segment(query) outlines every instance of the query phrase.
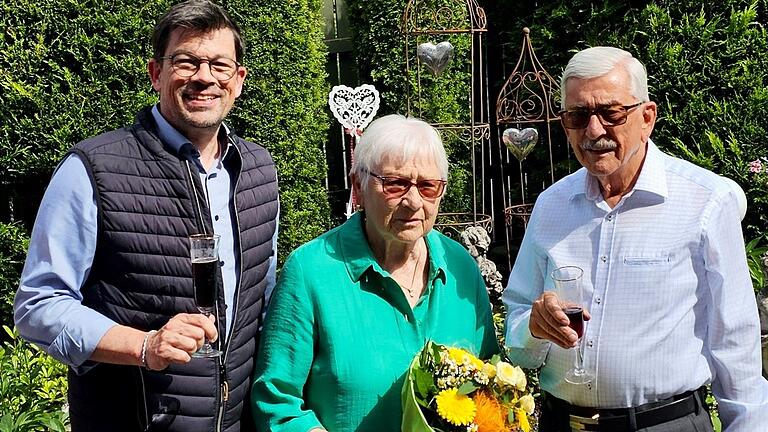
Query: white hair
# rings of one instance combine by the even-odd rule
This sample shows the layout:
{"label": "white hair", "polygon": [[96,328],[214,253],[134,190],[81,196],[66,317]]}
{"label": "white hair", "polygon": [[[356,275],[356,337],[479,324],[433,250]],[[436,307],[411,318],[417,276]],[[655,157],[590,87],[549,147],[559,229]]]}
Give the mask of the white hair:
{"label": "white hair", "polygon": [[448,172],[448,159],[441,139],[436,129],[422,120],[412,117],[408,118],[398,114],[391,114],[374,120],[366,129],[354,151],[354,163],[349,173],[358,177],[363,188],[367,187],[371,171],[375,172],[379,165],[386,159],[396,163],[407,161],[415,157],[429,158],[435,162],[443,180],[447,180]]}
{"label": "white hair", "polygon": [[623,66],[630,76],[630,92],[638,101],[643,102],[649,101],[646,69],[640,61],[633,57],[631,53],[621,49],[613,47],[598,46],[585,49],[575,54],[568,63],[561,78],[561,87],[562,95],[561,108],[566,109],[565,90],[566,83],[569,78],[590,79],[601,77],[606,75],[619,65]]}

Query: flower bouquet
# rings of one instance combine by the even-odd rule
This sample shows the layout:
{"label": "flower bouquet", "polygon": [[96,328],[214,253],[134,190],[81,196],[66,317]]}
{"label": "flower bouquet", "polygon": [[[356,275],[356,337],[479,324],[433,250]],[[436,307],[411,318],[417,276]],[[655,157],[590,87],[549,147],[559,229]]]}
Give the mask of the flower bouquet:
{"label": "flower bouquet", "polygon": [[412,362],[407,374],[402,391],[403,418],[401,425],[402,432],[495,432],[530,431],[529,415],[533,413],[535,406],[534,399],[526,390],[527,382],[523,370],[499,359],[498,354],[485,363],[465,350],[428,342]]}

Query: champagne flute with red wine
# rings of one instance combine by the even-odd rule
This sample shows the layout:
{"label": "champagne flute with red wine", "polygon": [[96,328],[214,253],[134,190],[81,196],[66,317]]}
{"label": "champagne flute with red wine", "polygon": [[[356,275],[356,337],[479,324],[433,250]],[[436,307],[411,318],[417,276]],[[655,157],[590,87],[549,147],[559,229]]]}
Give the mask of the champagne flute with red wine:
{"label": "champagne flute with red wine", "polygon": [[583,340],[582,338],[584,330],[583,309],[583,293],[581,284],[583,272],[581,268],[574,266],[564,266],[556,269],[552,272],[551,276],[554,282],[561,307],[569,320],[569,327],[573,329],[577,334],[579,339],[577,344],[574,364],[573,368],[566,372],[564,379],[568,382],[574,384],[585,384],[590,382],[594,379],[594,375],[583,367]]}
{"label": "champagne flute with red wine", "polygon": [[[220,236],[213,234],[195,234],[189,236],[190,244],[190,253],[192,266],[194,287],[194,297],[198,309],[202,314],[209,316],[214,312],[217,295],[216,270],[219,264],[218,249]],[[221,355],[221,351],[214,349],[207,339],[202,347],[190,356],[195,357],[217,357]]]}

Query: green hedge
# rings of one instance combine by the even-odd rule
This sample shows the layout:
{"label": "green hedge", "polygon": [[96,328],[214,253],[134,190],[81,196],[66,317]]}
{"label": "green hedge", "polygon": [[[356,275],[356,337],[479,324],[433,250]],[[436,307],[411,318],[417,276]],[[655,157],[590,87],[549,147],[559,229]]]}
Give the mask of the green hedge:
{"label": "green hedge", "polygon": [[629,50],[647,66],[651,98],[659,103],[659,116],[653,138],[661,149],[736,180],[747,193],[749,205],[744,223],[747,237],[751,238],[766,232],[768,225],[768,185],[763,177],[750,174],[748,168],[749,162],[768,155],[768,35],[768,0],[727,0],[704,3],[692,0],[623,2],[575,0],[562,0],[550,2],[490,0],[486,3],[492,28],[499,29],[500,44],[516,45],[521,27],[530,26],[535,50],[540,60],[553,76],[559,77],[570,56],[577,50],[596,45],[613,45]]}
{"label": "green hedge", "polygon": [[[0,163],[15,179],[23,182],[24,177],[50,173],[61,156],[70,146],[83,139],[130,123],[139,109],[157,100],[145,70],[149,52],[149,35],[156,19],[172,2],[127,0],[116,3],[84,0],[9,0],[2,3],[0,46]],[[228,119],[241,135],[265,146],[271,151],[278,165],[282,203],[280,254],[283,259],[289,251],[328,228],[329,208],[322,182],[326,165],[321,149],[330,122],[324,110],[326,88],[324,66],[325,59],[319,0],[299,0],[287,7],[283,1],[271,0],[256,2],[235,0],[223,3],[244,29],[248,52],[244,63],[250,72],[243,95]]]}

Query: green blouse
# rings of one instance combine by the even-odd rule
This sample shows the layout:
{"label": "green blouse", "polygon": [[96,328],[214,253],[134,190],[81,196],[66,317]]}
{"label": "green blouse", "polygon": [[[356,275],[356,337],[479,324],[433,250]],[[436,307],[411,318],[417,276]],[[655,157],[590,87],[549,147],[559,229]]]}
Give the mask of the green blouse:
{"label": "green blouse", "polygon": [[270,303],[262,334],[252,391],[253,414],[259,431],[288,432],[306,432],[315,427],[322,427],[331,432],[354,431],[399,431],[402,413],[400,395],[405,373],[411,361],[428,340],[467,349],[485,359],[498,351],[487,292],[476,263],[460,244],[433,230],[425,236],[429,254],[428,287],[413,310],[398,284],[376,261],[363,232],[362,218],[358,213],[342,225],[295,250],[284,265]]}

